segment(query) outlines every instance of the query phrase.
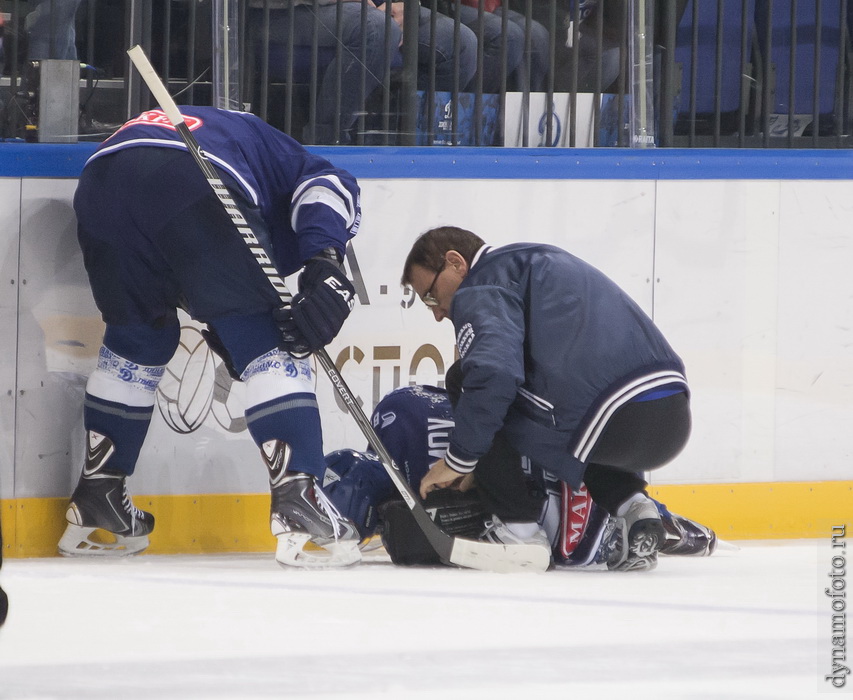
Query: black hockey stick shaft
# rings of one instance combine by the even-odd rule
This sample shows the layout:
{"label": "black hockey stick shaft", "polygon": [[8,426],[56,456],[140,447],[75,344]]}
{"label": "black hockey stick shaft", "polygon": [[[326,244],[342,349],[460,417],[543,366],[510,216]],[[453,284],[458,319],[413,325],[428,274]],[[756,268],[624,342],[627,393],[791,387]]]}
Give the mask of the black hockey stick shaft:
{"label": "black hockey stick shaft", "polygon": [[[233,198],[188,127],[176,104],[154,69],[141,47],[137,45],[128,50],[128,54],[156,100],[182,139],[262,270],[285,306],[291,304],[292,296],[271,260],[238,207]],[[421,529],[442,560],[451,564],[453,557],[454,539],[435,524],[396,465],[362,409],[355,399],[325,348],[320,348],[315,355],[368,442],[378,455],[400,494],[406,502]]]}

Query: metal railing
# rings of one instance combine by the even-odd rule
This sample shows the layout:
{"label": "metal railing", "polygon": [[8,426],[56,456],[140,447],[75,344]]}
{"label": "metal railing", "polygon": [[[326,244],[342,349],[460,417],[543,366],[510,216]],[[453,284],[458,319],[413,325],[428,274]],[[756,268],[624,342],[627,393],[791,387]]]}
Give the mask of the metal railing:
{"label": "metal railing", "polygon": [[[151,105],[148,93],[130,67],[124,50],[140,43],[180,104],[215,104],[248,109],[304,143],[403,145],[537,146],[846,147],[851,143],[851,0],[421,0],[369,7],[367,3],[315,0],[295,6],[283,0],[7,0],[0,4],[4,16],[0,127],[2,138],[40,140],[38,112],[47,89],[39,67],[48,56],[35,38],[33,13],[77,8],[71,28],[77,61],[81,64],[78,139],[101,140],[120,122]],[[64,44],[70,24],[50,20],[41,24],[51,52]]]}

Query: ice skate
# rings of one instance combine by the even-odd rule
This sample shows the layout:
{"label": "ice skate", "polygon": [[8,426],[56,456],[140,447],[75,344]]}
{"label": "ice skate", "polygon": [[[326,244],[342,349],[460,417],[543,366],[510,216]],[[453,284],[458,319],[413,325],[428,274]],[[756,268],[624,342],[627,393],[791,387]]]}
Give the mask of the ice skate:
{"label": "ice skate", "polygon": [[657,555],[665,540],[665,530],[655,503],[644,494],[637,494],[620,507],[625,510],[620,516],[610,518],[605,531],[600,559],[610,570],[629,571],[652,570],[657,566]]}
{"label": "ice skate", "polygon": [[694,521],[679,515],[671,513],[662,503],[658,505],[659,510],[666,535],[666,538],[659,552],[666,555],[709,556],[717,549],[718,539],[715,532],[711,529]]}
{"label": "ice skate", "polygon": [[59,553],[65,556],[125,556],[139,553],[149,546],[148,534],[154,529],[154,516],[134,506],[127,491],[125,474],[105,469],[114,450],[112,442],[104,436],[90,431],[87,436],[88,440],[86,459],[82,473],[66,512],[67,527],[58,545]]}
{"label": "ice skate", "polygon": [[358,563],[361,559],[361,552],[359,548],[360,536],[354,523],[343,517],[323,492],[312,476],[304,473],[285,471],[289,461],[289,446],[279,441],[273,441],[264,445],[263,453],[269,469],[271,486],[271,532],[277,538],[276,561],[286,567],[312,568],[343,567]]}

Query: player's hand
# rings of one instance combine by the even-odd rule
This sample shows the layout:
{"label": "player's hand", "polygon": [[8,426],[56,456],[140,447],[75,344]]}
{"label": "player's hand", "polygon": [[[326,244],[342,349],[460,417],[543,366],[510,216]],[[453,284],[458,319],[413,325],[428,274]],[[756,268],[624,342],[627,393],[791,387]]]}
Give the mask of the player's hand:
{"label": "player's hand", "polygon": [[354,306],[355,298],[355,287],[338,267],[327,259],[316,257],[307,262],[299,279],[299,293],[294,296],[292,306],[282,307],[273,313],[282,334],[281,348],[298,357],[303,357],[324,347],[334,339]]}
{"label": "player's hand", "polygon": [[434,463],[422,479],[420,486],[420,496],[424,500],[430,492],[444,488],[461,491],[466,491],[472,487],[474,481],[474,477],[473,473],[465,474],[461,474],[448,466],[443,458]]}

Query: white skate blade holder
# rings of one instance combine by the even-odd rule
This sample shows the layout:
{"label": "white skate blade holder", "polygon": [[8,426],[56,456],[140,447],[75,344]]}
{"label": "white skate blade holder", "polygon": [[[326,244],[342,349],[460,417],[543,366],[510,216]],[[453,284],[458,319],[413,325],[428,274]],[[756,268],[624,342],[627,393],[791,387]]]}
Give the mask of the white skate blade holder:
{"label": "white skate blade holder", "polygon": [[85,527],[69,523],[63,535],[58,544],[58,550],[61,555],[70,557],[79,556],[85,556],[122,557],[136,554],[146,549],[149,545],[148,535],[132,537],[127,537],[94,527]]}
{"label": "white skate blade holder", "polygon": [[286,532],[277,535],[277,544],[275,558],[278,563],[287,568],[339,568],[351,566],[360,562],[362,558],[358,540],[337,540],[321,546],[311,541],[311,535],[303,532]]}

